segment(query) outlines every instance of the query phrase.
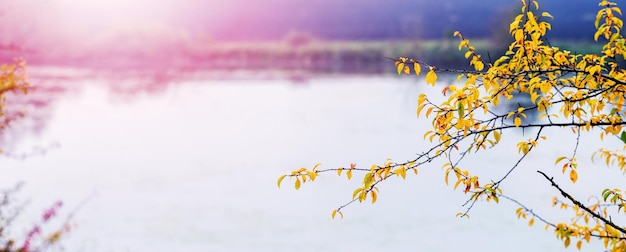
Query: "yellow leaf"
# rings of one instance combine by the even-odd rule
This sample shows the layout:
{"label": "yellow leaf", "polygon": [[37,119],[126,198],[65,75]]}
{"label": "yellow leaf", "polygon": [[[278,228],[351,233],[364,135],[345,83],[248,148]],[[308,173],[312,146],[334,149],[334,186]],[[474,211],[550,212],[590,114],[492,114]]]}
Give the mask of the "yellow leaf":
{"label": "yellow leaf", "polygon": [[421,105],[425,100],[426,102],[427,97],[426,95],[422,93],[422,94],[419,95],[418,100],[418,105]]}
{"label": "yellow leaf", "polygon": [[348,178],[348,180],[350,180],[352,176],[352,170],[348,170],[346,173],[346,174]]}
{"label": "yellow leaf", "polygon": [[281,176],[280,176],[277,183],[279,188],[280,188],[280,185],[282,181],[287,175],[286,174]]}
{"label": "yellow leaf", "polygon": [[519,127],[521,124],[521,119],[520,117],[516,117],[514,120],[514,123],[516,127]]}
{"label": "yellow leaf", "polygon": [[548,17],[552,19],[553,19],[553,16],[547,12],[542,12],[542,17]]}
{"label": "yellow leaf", "polygon": [[559,163],[561,161],[567,157],[564,156],[560,156],[562,157],[557,158],[555,162],[555,165]]}
{"label": "yellow leaf", "polygon": [[321,163],[317,163],[317,165],[316,163],[312,169],[314,172],[315,170],[315,169],[321,165]]}
{"label": "yellow leaf", "polygon": [[528,223],[529,226],[533,226],[534,222],[534,218],[531,218]]}
{"label": "yellow leaf", "polygon": [[332,219],[334,219],[336,214],[337,214],[337,210],[333,210],[331,214]]}
{"label": "yellow leaf", "polygon": [[472,55],[472,51],[467,51],[464,56],[465,56],[466,59],[470,57]]}
{"label": "yellow leaf", "polygon": [[564,242],[565,249],[566,248],[570,245],[570,241],[571,242],[569,237],[567,237]]}
{"label": "yellow leaf", "polygon": [[501,138],[501,136],[500,132],[496,130],[495,132],[494,130],[494,138],[497,144],[500,140]]}
{"label": "yellow leaf", "polygon": [[515,114],[515,113],[516,112],[512,111],[508,113],[506,119],[510,118],[511,116]]}
{"label": "yellow leaf", "polygon": [[419,76],[420,72],[421,72],[421,68],[420,64],[416,62],[415,64],[414,62],[414,70],[416,75]]}
{"label": "yellow leaf", "polygon": [[577,172],[573,169],[571,169],[570,172],[570,178],[573,183],[575,183],[577,181],[578,177]]}
{"label": "yellow leaf", "polygon": [[352,199],[353,197],[353,199],[356,198],[356,197],[359,193],[360,192],[364,189],[361,188],[356,189],[353,193]]}
{"label": "yellow leaf", "polygon": [[404,68],[405,64],[403,63],[399,63],[397,67],[398,76],[399,75],[402,73],[402,72]]}
{"label": "yellow leaf", "polygon": [[375,203],[377,199],[377,195],[375,191],[371,191],[370,193],[371,193],[372,200],[372,204],[373,204]]}
{"label": "yellow leaf", "polygon": [[577,249],[580,250],[582,245],[582,240],[579,240],[576,245]]}
{"label": "yellow leaf", "polygon": [[453,188],[453,190],[457,190],[456,189],[458,186],[463,180],[462,179],[458,179]]}
{"label": "yellow leaf", "polygon": [[426,118],[428,118],[432,111],[433,111],[434,107],[429,107],[429,110],[428,108],[425,114]]}
{"label": "yellow leaf", "polygon": [[409,66],[404,66],[403,72],[407,75],[410,75],[410,70]]}
{"label": "yellow leaf", "polygon": [[300,188],[301,184],[300,179],[298,178],[296,178],[295,187],[296,191],[297,190]]}
{"label": "yellow leaf", "polygon": [[427,104],[422,104],[420,105],[419,105],[417,110],[416,112],[416,116],[419,118],[420,115],[422,110]]}
{"label": "yellow leaf", "polygon": [[366,195],[365,190],[363,190],[358,196],[359,202],[364,202],[362,201],[366,200],[367,194]]}
{"label": "yellow leaf", "polygon": [[484,63],[481,61],[476,61],[474,67],[475,65],[475,69],[478,71],[482,71],[484,68]]}
{"label": "yellow leaf", "polygon": [[318,175],[318,173],[309,171],[307,171],[307,175],[310,177],[311,181],[314,181],[315,179]]}
{"label": "yellow leaf", "polygon": [[434,86],[436,82],[437,78],[437,76],[432,67],[431,67],[429,71],[426,76],[426,80],[427,84],[432,84]]}
{"label": "yellow leaf", "polygon": [[373,181],[374,179],[373,174],[370,172],[368,173],[364,176],[364,180],[363,183],[365,187],[369,187]]}
{"label": "yellow leaf", "polygon": [[343,169],[344,168],[339,168],[337,171],[338,176],[341,176]]}
{"label": "yellow leaf", "polygon": [[405,169],[401,167],[402,168],[399,168],[393,171],[397,176],[401,176],[404,180],[406,175]]}

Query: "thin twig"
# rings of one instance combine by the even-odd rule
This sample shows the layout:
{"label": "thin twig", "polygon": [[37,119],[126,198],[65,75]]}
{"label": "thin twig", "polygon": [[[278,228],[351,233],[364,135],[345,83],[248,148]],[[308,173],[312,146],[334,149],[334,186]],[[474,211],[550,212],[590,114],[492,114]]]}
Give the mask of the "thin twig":
{"label": "thin twig", "polygon": [[626,230],[621,227],[617,226],[616,224],[609,220],[596,213],[584,205],[560,188],[559,185],[554,182],[553,178],[549,177],[543,172],[538,170],[537,172],[539,173],[551,183],[551,186],[555,187],[561,194],[561,195],[569,200],[574,204],[584,210],[590,214],[594,217],[600,220],[605,223],[605,224],[610,226],[621,232],[622,234],[626,234]]}

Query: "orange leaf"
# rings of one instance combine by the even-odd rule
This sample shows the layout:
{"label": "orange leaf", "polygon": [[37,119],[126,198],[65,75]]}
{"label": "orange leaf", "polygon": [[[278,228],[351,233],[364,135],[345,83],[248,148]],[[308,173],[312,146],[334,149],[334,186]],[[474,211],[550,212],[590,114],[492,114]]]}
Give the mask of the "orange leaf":
{"label": "orange leaf", "polygon": [[577,172],[573,169],[571,169],[570,172],[570,178],[573,183],[577,183],[576,182],[578,178]]}

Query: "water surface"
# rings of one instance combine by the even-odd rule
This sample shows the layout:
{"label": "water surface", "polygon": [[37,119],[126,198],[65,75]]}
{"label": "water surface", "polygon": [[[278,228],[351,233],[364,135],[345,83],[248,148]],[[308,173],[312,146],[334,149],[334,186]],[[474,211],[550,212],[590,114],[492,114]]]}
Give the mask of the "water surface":
{"label": "water surface", "polygon": [[[297,193],[288,179],[281,190],[276,187],[277,176],[303,166],[310,167],[319,162],[326,168],[346,166],[353,162],[368,167],[389,158],[399,161],[411,159],[430,145],[421,139],[430,122],[414,116],[418,92],[438,93],[438,88],[427,87],[419,78],[353,76],[349,77],[321,77],[298,82],[278,79],[210,80],[203,79],[173,80],[158,86],[124,84],[117,80],[84,77],[55,81],[65,90],[55,95],[43,126],[33,132],[23,134],[11,145],[13,153],[28,152],[37,146],[59,145],[43,155],[21,160],[2,158],[2,183],[6,185],[22,179],[27,183],[21,197],[32,199],[22,222],[29,224],[47,206],[59,198],[65,202],[63,217],[87,199],[71,221],[76,226],[63,242],[67,251],[417,251],[564,251],[562,244],[541,223],[531,228],[515,217],[516,205],[506,201],[497,204],[481,202],[472,209],[470,219],[455,218],[467,196],[445,186],[439,162],[423,167],[418,176],[409,176],[406,181],[394,180],[382,185],[377,204],[355,204],[345,209],[344,220],[331,220],[330,211],[348,200],[360,181],[348,181],[333,174],[321,176],[312,184],[306,183]],[[606,186],[597,182],[601,176],[619,174],[598,164],[592,165],[587,157],[602,144],[593,137],[583,138],[580,154],[582,186],[572,186],[553,164],[554,157],[571,153],[574,143],[568,129],[549,131],[549,141],[528,158],[505,184],[505,192],[556,221],[567,215],[550,207],[550,198],[557,193],[534,170],[543,166],[569,189],[585,198],[591,193],[598,194]],[[515,142],[533,136],[530,132],[512,132],[504,135],[502,145],[486,154],[468,158],[465,166],[495,179],[504,174],[517,158]],[[614,175],[607,183],[620,183]],[[603,143],[618,148],[620,142]]]}

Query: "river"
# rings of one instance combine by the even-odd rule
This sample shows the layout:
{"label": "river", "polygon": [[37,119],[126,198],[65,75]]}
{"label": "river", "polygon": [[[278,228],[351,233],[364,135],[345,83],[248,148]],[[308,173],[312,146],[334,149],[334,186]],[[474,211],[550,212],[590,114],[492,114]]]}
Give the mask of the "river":
{"label": "river", "polygon": [[[421,78],[386,76],[331,76],[297,80],[265,78],[221,79],[169,79],[164,85],[132,85],[128,80],[82,77],[58,79],[51,84],[35,75],[35,82],[62,87],[45,107],[46,113],[36,130],[25,131],[10,141],[8,153],[28,153],[41,145],[47,152],[23,159],[7,157],[1,159],[2,186],[24,181],[25,185],[18,198],[30,201],[14,232],[18,237],[53,201],[62,200],[64,204],[58,219],[62,220],[72,213],[72,230],[61,241],[66,251],[438,251],[564,251],[562,243],[539,222],[532,227],[515,216],[516,205],[503,199],[499,204],[480,202],[471,210],[469,219],[455,218],[468,196],[445,185],[439,162],[422,167],[418,176],[409,173],[406,181],[394,179],[381,186],[377,204],[357,203],[344,209],[345,219],[330,219],[331,210],[349,201],[360,179],[350,181],[333,173],[323,174],[313,183],[306,182],[298,192],[287,178],[280,190],[275,183],[280,175],[301,167],[310,167],[319,162],[322,168],[334,168],[355,163],[366,167],[389,158],[399,161],[411,159],[430,145],[421,136],[431,122],[415,117],[417,97],[421,91],[434,95],[441,89],[427,86]],[[573,186],[554,164],[556,156],[572,154],[574,137],[567,128],[547,132],[548,141],[531,154],[504,184],[505,193],[555,221],[566,219],[569,213],[551,207],[551,197],[558,194],[535,170],[540,168],[552,175],[566,188],[583,196],[598,195],[607,183],[620,183],[617,170],[607,168],[601,162],[591,163],[589,157],[601,144],[619,149],[620,141],[599,142],[596,135],[583,138],[579,154],[581,181]],[[533,136],[528,132],[507,132],[500,146],[482,155],[470,156],[464,166],[496,179],[507,171],[519,156],[516,151],[515,142]],[[601,242],[583,245],[583,251],[600,251]]]}

